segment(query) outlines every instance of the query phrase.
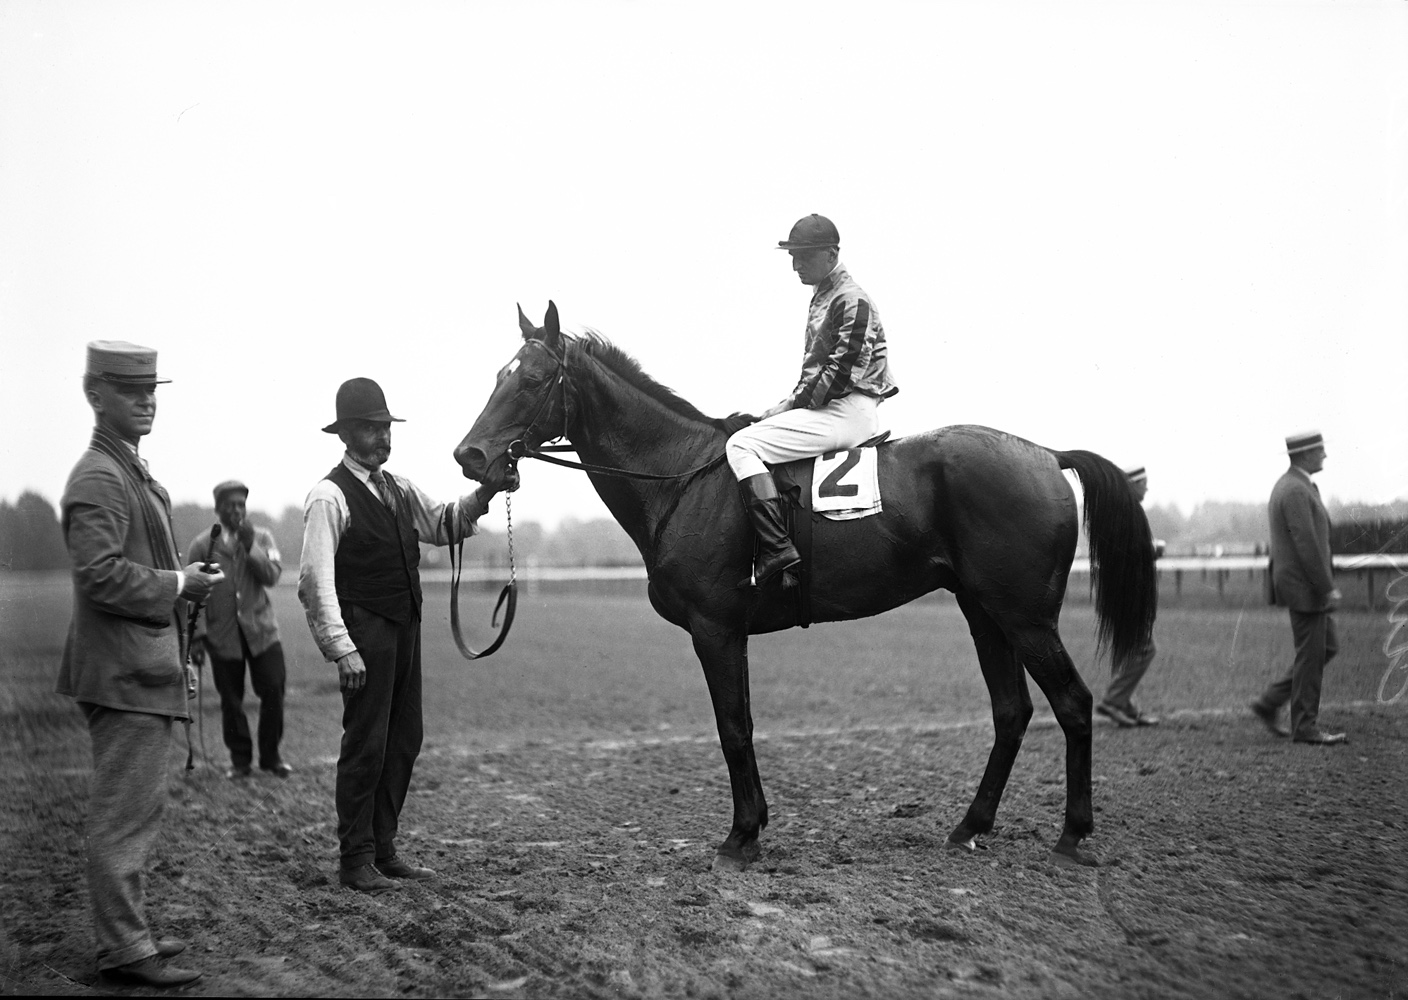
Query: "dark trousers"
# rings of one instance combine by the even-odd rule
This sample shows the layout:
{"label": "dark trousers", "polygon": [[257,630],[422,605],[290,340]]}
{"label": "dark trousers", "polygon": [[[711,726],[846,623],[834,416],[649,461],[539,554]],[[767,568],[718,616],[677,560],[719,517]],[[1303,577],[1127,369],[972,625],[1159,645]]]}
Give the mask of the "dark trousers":
{"label": "dark trousers", "polygon": [[343,734],[337,772],[335,796],[342,867],[349,868],[394,857],[398,821],[422,742],[420,622],[416,619],[400,624],[353,605],[342,603],[342,614],[350,635],[366,667],[366,684],[356,692],[343,691]]}
{"label": "dark trousers", "polygon": [[279,746],[283,731],[283,708],[286,680],[286,668],[281,643],[277,642],[257,656],[251,655],[247,644],[241,634],[242,658],[233,661],[210,654],[211,670],[221,703],[223,737],[235,767],[251,766],[253,749],[249,726],[243,709],[245,668],[247,663],[251,686],[260,703],[258,730],[259,767],[272,768],[281,762]]}
{"label": "dark trousers", "polygon": [[1291,610],[1290,614],[1295,650],[1294,662],[1286,675],[1269,685],[1259,700],[1268,708],[1275,709],[1289,701],[1292,736],[1305,736],[1316,732],[1324,667],[1338,652],[1337,632],[1332,614],[1327,612],[1308,613]]}

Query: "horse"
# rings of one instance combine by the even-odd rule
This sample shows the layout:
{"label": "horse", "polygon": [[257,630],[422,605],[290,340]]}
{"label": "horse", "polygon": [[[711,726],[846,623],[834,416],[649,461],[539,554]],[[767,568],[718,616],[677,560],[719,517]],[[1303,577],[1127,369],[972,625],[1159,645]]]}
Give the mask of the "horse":
{"label": "horse", "polygon": [[[978,837],[989,832],[1033,710],[1026,674],[1042,689],[1065,735],[1067,795],[1063,828],[1049,858],[1059,866],[1099,865],[1079,844],[1092,832],[1092,698],[1058,635],[1057,623],[1078,538],[1078,506],[1062,470],[1074,470],[1084,492],[1099,647],[1120,658],[1148,640],[1155,612],[1154,552],[1146,516],[1120,468],[1089,451],[1055,451],[991,428],[964,424],[901,437],[880,445],[877,460],[884,512],[855,520],[815,522],[810,565],[810,620],[842,621],[877,615],[942,587],[953,592],[969,626],[992,705],[995,741],[975,797],[945,845],[960,852],[976,850]],[[584,468],[602,500],[639,549],[648,573],[648,597],[658,615],[689,633],[707,682],[733,797],[733,824],[712,859],[714,870],[742,871],[760,855],[759,835],[768,823],[768,808],[754,754],[747,637],[803,624],[791,589],[747,586],[755,544],[734,476],[722,460],[725,427],[647,375],[636,360],[595,332],[566,336],[551,301],[541,328],[518,311],[523,344],[499,373],[488,401],[453,455],[467,478],[501,488],[521,456],[545,458],[539,448],[564,438]]]}

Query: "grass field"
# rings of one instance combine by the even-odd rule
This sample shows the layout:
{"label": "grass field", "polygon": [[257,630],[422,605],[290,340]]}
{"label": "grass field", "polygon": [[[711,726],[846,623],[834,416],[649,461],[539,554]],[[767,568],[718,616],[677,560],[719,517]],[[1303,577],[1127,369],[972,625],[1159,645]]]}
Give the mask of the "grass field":
{"label": "grass field", "polygon": [[[642,596],[598,597],[583,593],[524,594],[511,638],[495,656],[472,663],[461,660],[449,636],[447,587],[429,585],[423,632],[427,739],[480,746],[553,737],[608,738],[636,734],[712,735],[712,709],[687,634],[658,618]],[[749,645],[755,722],[761,733],[866,725],[943,723],[987,717],[990,708],[966,624],[951,597],[932,596],[878,617],[755,637]],[[1288,664],[1292,650],[1286,613],[1246,594],[1244,607],[1230,589],[1222,604],[1210,606],[1185,584],[1186,608],[1165,596],[1154,634],[1159,654],[1138,693],[1141,703],[1158,712],[1240,707]],[[54,722],[73,713],[70,703],[51,692],[70,611],[69,581],[65,574],[17,574],[0,578],[0,713],[12,727]],[[339,701],[335,668],[323,661],[312,643],[293,588],[282,586],[273,591],[289,668],[288,739],[323,733],[306,751],[320,757],[335,753]],[[1325,703],[1373,700],[1387,664],[1381,648],[1390,625],[1384,613],[1346,611],[1338,615],[1342,652],[1325,676]],[[1094,660],[1093,615],[1089,604],[1074,594],[1062,620],[1062,636],[1084,678],[1097,696],[1103,691],[1109,665]],[[462,622],[480,646],[488,636],[493,594],[462,594]],[[219,729],[213,688],[205,703],[205,718]],[[1047,706],[1033,690],[1039,716]]]}

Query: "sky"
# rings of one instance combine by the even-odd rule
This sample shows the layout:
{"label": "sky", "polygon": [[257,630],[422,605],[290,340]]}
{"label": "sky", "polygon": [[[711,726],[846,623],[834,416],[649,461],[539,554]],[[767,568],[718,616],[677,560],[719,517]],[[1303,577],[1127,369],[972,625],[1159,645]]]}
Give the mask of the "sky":
{"label": "sky", "polygon": [[[355,375],[378,379],[396,416],[390,468],[446,500],[470,488],[451,457],[519,343],[516,304],[539,322],[551,298],[569,332],[596,329],[707,414],[764,409],[791,391],[799,372],[808,296],[776,244],[800,216],[819,211],[839,226],[843,261],[882,316],[899,393],[880,409],[895,435],[956,423],[988,424],[1058,449],[1084,448],[1149,470],[1149,503],[1262,502],[1285,465],[1284,436],[1314,427],[1325,433],[1329,457],[1319,481],[1326,497],[1380,504],[1408,494],[1408,4],[1390,2],[735,3],[540,2],[484,3],[121,3],[9,0],[0,5],[0,391],[19,422],[0,444],[0,500],[34,489],[56,502],[92,427],[80,382],[88,340],[121,339],[157,348],[162,378],[156,427],[141,452],[176,501],[208,502],[216,481],[243,478],[255,511],[297,505],[340,456],[340,443],[318,429],[333,419],[336,386]],[[526,462],[512,516],[544,523],[609,516],[582,473]]]}

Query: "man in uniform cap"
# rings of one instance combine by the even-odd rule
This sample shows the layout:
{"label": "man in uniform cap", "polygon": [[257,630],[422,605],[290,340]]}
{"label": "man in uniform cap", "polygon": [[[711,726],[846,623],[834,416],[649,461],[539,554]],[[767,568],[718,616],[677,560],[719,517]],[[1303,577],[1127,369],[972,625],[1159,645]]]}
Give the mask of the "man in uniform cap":
{"label": "man in uniform cap", "polygon": [[[1339,650],[1333,613],[1342,595],[1335,585],[1329,537],[1330,520],[1311,476],[1322,469],[1326,455],[1323,438],[1317,430],[1286,437],[1290,466],[1275,484],[1268,505],[1272,581],[1277,603],[1289,609],[1295,651],[1293,663],[1285,676],[1273,682],[1249,707],[1268,729],[1279,738],[1290,735],[1295,742],[1326,746],[1346,742],[1345,733],[1326,733],[1317,726],[1323,669]],[[1290,702],[1290,730],[1279,721],[1279,710]]]}
{"label": "man in uniform cap", "polygon": [[223,739],[232,757],[227,777],[237,781],[252,775],[254,744],[243,708],[246,664],[252,689],[260,702],[258,729],[258,765],[263,772],[285,779],[293,769],[281,756],[286,669],[278,628],[268,590],[278,582],[282,571],[280,552],[270,530],[255,527],[247,518],[248,487],[239,480],[226,480],[213,489],[216,511],[222,530],[217,534],[211,529],[199,533],[187,548],[189,562],[219,562],[227,579],[215,587],[198,622],[193,659],[200,666],[208,652],[212,676],[221,701]]}
{"label": "man in uniform cap", "polygon": [[[1132,699],[1133,692],[1147,671],[1156,653],[1156,649],[1151,635],[1147,642],[1120,661],[1112,662],[1112,676],[1104,698],[1096,705],[1096,711],[1123,727],[1150,726],[1159,724],[1158,718],[1140,709]],[[1141,503],[1147,494],[1147,470],[1143,466],[1125,470],[1130,489]],[[1164,542],[1155,540],[1155,558],[1162,554]]]}
{"label": "man in uniform cap", "polygon": [[356,378],[343,382],[336,395],[336,420],[322,430],[338,436],[346,447],[341,461],[310,491],[304,507],[305,529],[298,590],[314,639],[327,661],[337,663],[344,704],[342,741],[335,786],[342,884],[356,890],[375,893],[401,889],[400,880],[433,879],[433,870],[413,866],[398,856],[395,843],[399,817],[422,741],[419,543],[445,544],[474,533],[494,490],[484,485],[450,505],[434,501],[408,480],[383,471],[391,449],[391,423],[401,421],[389,413],[381,387],[372,379]]}
{"label": "man in uniform cap", "polygon": [[757,418],[737,412],[724,420],[723,425],[730,434],[725,450],[761,546],[753,577],[759,587],[780,576],[784,587],[796,583],[792,570],[801,560],[786,531],[781,499],[767,466],[851,448],[879,432],[878,404],[899,390],[888,373],[885,334],[873,301],[855,282],[839,261],[839,233],[830,219],[814,214],[799,220],[778,247],[788,251],[800,282],[814,288],[808,312],[801,377],[789,395]]}
{"label": "man in uniform cap", "polygon": [[167,762],[173,720],[188,718],[183,641],[188,602],[200,602],[224,578],[218,567],[206,572],[197,562],[181,568],[172,529],[170,498],[139,455],[139,441],[153,429],[158,379],[155,350],[119,341],[96,341],[88,344],[84,391],[96,419],[92,439],[70,475],[61,502],[62,529],[71,560],[74,588],[73,611],[56,690],[75,699],[87,720],[93,755],[93,772],[86,828],[87,874],[94,917],[98,969],[104,977],[125,984],[159,987],[181,986],[201,975],[163,962],[184,949],[184,943],[174,938],[154,939],[147,924],[141,876],[157,834],[166,793]]}

